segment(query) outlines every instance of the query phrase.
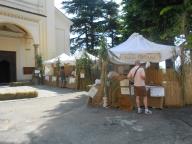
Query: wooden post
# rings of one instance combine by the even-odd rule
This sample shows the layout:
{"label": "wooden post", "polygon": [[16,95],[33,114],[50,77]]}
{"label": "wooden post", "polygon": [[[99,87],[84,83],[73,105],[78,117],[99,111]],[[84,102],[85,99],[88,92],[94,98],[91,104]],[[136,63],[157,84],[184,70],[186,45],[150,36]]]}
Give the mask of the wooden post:
{"label": "wooden post", "polygon": [[[181,47],[181,87],[182,93],[183,105],[185,105],[185,66],[184,68],[185,62],[185,54],[184,43]],[[182,32],[185,36],[186,38],[188,31],[187,33],[186,22],[186,12],[184,12],[182,13],[182,17],[181,21],[182,19],[181,26],[181,34]],[[187,1],[184,1],[184,5],[188,4],[187,3]]]}
{"label": "wooden post", "polygon": [[106,84],[107,78],[107,69],[108,61],[104,61],[104,59],[102,63],[101,76],[101,102],[103,98],[103,97],[107,97],[107,82]]}

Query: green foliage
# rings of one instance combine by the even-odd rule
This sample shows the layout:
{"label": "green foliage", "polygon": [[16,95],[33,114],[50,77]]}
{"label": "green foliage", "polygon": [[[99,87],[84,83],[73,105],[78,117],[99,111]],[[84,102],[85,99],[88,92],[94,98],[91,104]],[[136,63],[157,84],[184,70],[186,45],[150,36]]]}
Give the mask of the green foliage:
{"label": "green foliage", "polygon": [[41,68],[43,66],[43,62],[42,57],[41,55],[36,55],[36,60],[37,68]]}
{"label": "green foliage", "polygon": [[103,14],[105,19],[104,22],[105,20],[104,24],[105,23],[103,27],[103,31],[100,32],[103,32],[106,37],[110,38],[111,42],[109,43],[110,47],[116,46],[114,45],[117,44],[118,39],[119,31],[118,31],[120,26],[118,12],[119,12],[118,9],[119,5],[111,1],[108,2],[107,1],[103,7],[104,10]]}
{"label": "green foliage", "polygon": [[81,71],[82,70],[84,70],[88,72],[89,73],[92,63],[90,59],[87,55],[88,54],[84,53],[81,58],[76,61],[76,65],[77,73]]}
{"label": "green foliage", "polygon": [[141,0],[123,0],[123,5],[124,3],[123,10],[122,22],[121,25],[122,41],[126,40],[132,33],[137,32],[142,34],[143,35],[152,39],[157,39],[157,36],[160,34],[158,33],[162,30],[159,28],[158,27],[158,23],[160,20],[159,16],[158,16],[160,12],[160,8],[156,8],[155,5],[155,0],[151,0],[150,2],[150,4],[148,0],[139,1]]}
{"label": "green foliage", "polygon": [[36,67],[39,71],[40,69],[41,83],[43,82],[44,69],[42,56],[40,55],[36,55]]}
{"label": "green foliage", "polygon": [[12,82],[8,85],[10,85],[10,87],[23,86],[27,86],[32,85],[32,82],[30,81],[24,81],[20,82]]}
{"label": "green foliage", "polygon": [[170,11],[173,7],[172,6],[168,6],[164,8],[160,11],[160,15],[163,15]]}
{"label": "green foliage", "polygon": [[56,62],[56,69],[58,73],[60,71],[60,67],[61,63],[59,57],[58,60]]}
{"label": "green foliage", "polygon": [[108,59],[108,52],[106,43],[106,39],[103,37],[101,37],[100,41],[100,45],[99,56],[102,60],[107,61]]}
{"label": "green foliage", "polygon": [[192,49],[192,33],[191,33],[187,36],[186,40],[187,38],[187,43],[186,48],[191,49]]}
{"label": "green foliage", "polygon": [[175,36],[178,36],[182,34],[188,34],[191,29],[191,25],[192,25],[191,21],[192,5],[192,1],[190,0],[186,0],[182,1],[178,0],[172,1],[161,1],[151,0],[149,3],[149,0],[123,0],[123,5],[124,3],[123,9],[122,24],[121,22],[122,41],[123,41],[129,37],[133,32],[138,32],[145,36],[146,37],[154,41],[173,45]]}
{"label": "green foliage", "polygon": [[[86,53],[84,53],[80,59],[76,60],[76,66],[77,82],[78,83],[77,86],[78,84],[77,88],[80,89],[85,90],[87,85],[93,84],[91,83],[93,82],[91,69],[93,64],[92,63],[92,62],[89,57],[88,57]],[[80,76],[81,73],[84,73],[85,77],[84,79],[81,79]]]}

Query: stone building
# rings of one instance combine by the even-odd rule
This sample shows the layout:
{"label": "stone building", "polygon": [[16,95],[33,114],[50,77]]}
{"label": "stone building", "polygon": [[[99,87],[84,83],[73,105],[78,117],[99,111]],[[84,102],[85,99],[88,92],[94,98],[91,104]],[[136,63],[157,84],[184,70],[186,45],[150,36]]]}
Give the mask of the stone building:
{"label": "stone building", "polygon": [[69,55],[70,49],[70,27],[72,23],[69,19],[54,6],[54,0],[0,0],[0,83],[7,83],[13,81],[27,80],[32,78],[32,72],[35,66],[35,55],[40,54],[44,60],[52,58],[64,52]]}

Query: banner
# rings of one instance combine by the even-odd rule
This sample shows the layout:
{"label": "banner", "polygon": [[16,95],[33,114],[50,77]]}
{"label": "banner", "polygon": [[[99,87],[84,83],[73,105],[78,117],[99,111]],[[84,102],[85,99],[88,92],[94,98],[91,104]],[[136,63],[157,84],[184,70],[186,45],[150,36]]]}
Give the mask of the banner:
{"label": "banner", "polygon": [[138,54],[133,54],[129,53],[131,54],[120,54],[120,60],[124,61],[128,62],[126,61],[131,61],[133,62],[137,60],[139,60],[145,62],[159,62],[161,58],[160,53],[152,53]]}

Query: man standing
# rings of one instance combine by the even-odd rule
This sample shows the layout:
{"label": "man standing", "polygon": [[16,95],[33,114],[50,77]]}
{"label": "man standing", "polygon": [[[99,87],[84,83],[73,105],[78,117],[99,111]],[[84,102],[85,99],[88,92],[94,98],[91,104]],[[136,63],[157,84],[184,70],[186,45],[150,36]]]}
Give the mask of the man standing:
{"label": "man standing", "polygon": [[132,68],[127,76],[129,79],[132,78],[134,79],[134,93],[136,97],[136,101],[137,109],[138,107],[137,113],[142,113],[142,109],[140,107],[140,97],[143,97],[143,101],[145,109],[145,114],[152,114],[152,110],[151,112],[148,108],[147,99],[147,94],[145,84],[145,72],[143,67],[141,67],[140,61],[137,60],[135,63],[135,66]]}
{"label": "man standing", "polygon": [[66,78],[64,68],[64,67],[63,65],[60,69],[60,73],[61,83],[61,87],[60,85],[61,88],[65,88],[66,84]]}

